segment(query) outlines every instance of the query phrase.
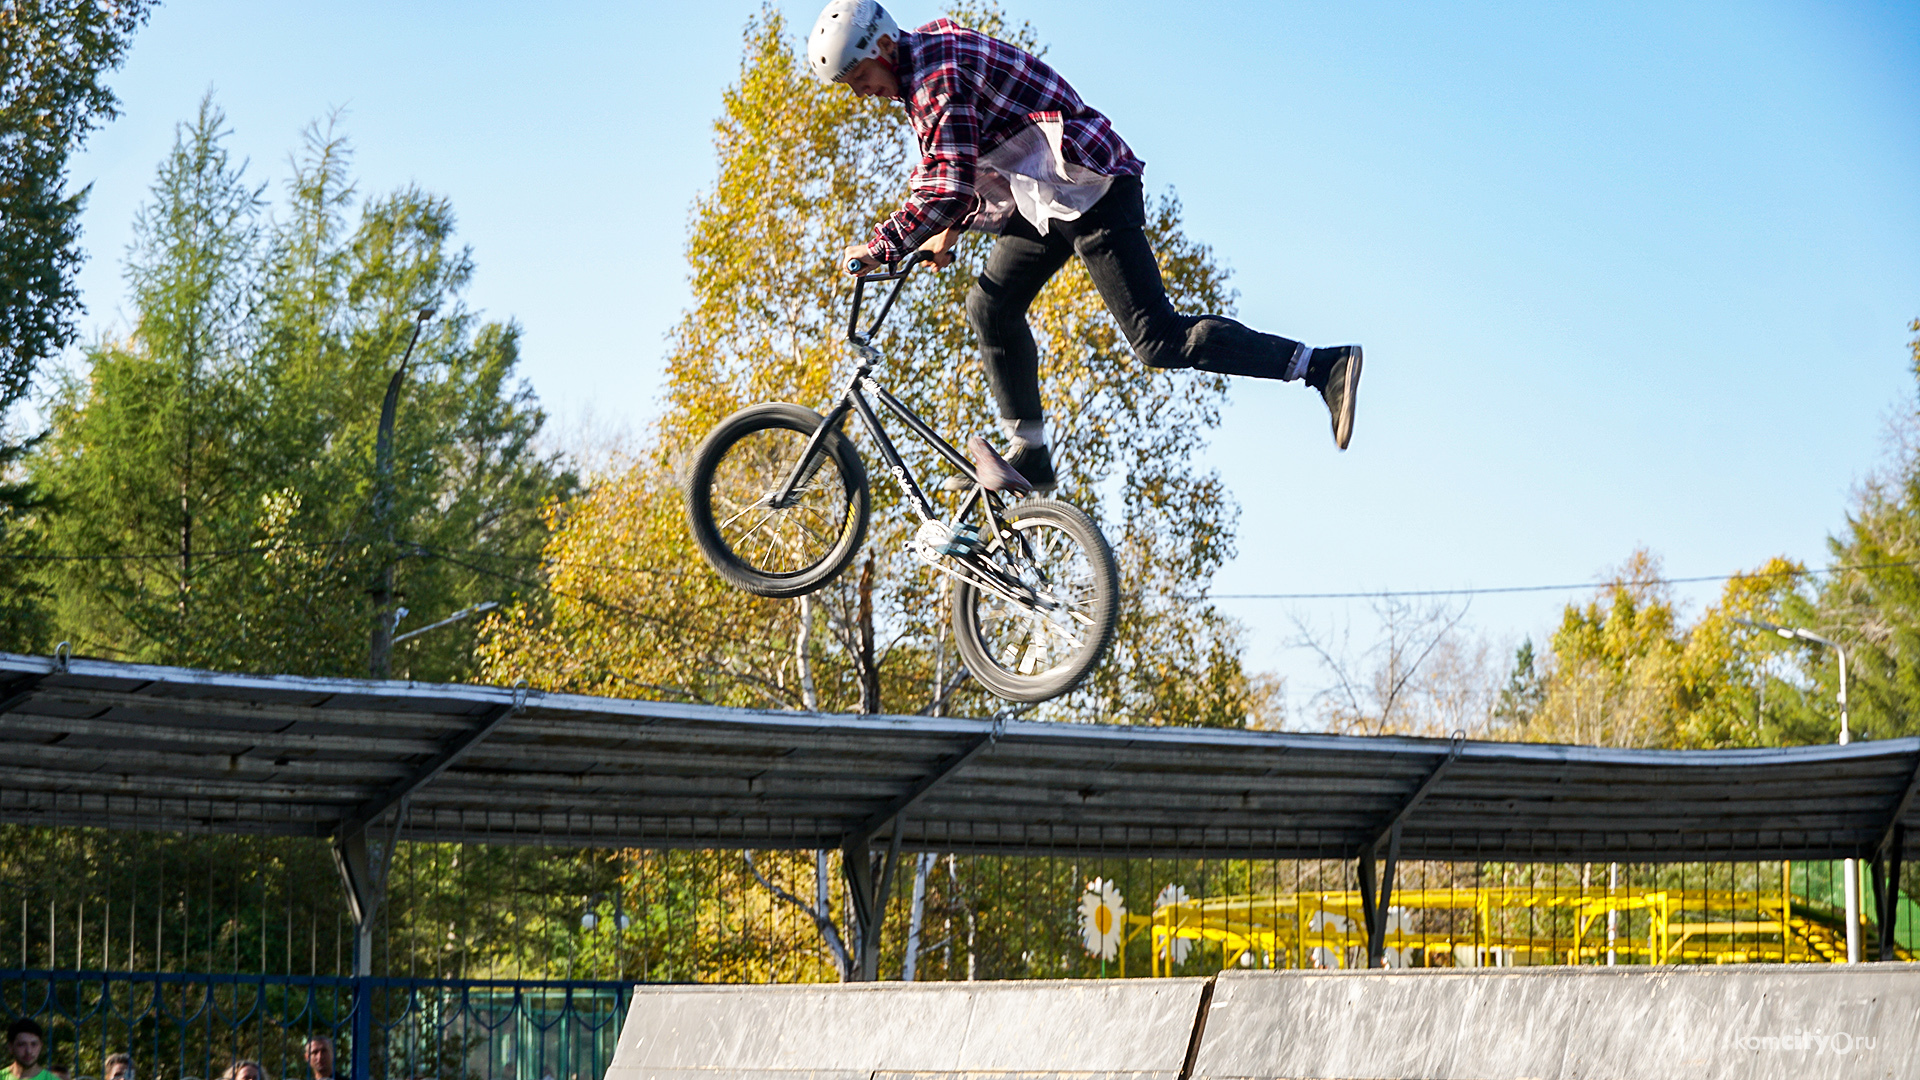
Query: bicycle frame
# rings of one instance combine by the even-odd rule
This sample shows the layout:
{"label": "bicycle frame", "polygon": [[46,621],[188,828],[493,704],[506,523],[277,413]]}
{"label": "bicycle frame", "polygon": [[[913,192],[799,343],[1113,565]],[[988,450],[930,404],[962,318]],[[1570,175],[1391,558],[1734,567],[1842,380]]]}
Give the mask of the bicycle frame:
{"label": "bicycle frame", "polygon": [[[792,506],[798,490],[810,476],[829,433],[838,431],[850,412],[858,414],[890,471],[907,497],[909,505],[922,522],[941,521],[941,515],[910,470],[881,423],[875,400],[970,481],[973,488],[951,519],[956,524],[966,519],[978,502],[990,520],[993,533],[1030,563],[1034,555],[1027,537],[1004,521],[1000,496],[983,485],[974,464],[875,379],[871,370],[885,358],[871,344],[872,337],[893,307],[913,267],[931,256],[918,250],[895,269],[858,276],[848,324],[847,341],[861,361],[834,407],[829,411],[780,487],[768,495],[769,506],[782,509]],[[1012,578],[990,565],[970,565],[964,574],[939,566],[934,567],[1019,603],[1034,604],[1041,600],[1031,586]],[[859,330],[859,317],[867,283],[893,282],[893,288],[865,331]]]}
{"label": "bicycle frame", "polygon": [[[892,474],[908,497],[909,505],[922,521],[939,520],[941,515],[910,472],[866,395],[868,393],[973,483],[973,491],[954,519],[963,519],[975,500],[991,494],[981,485],[973,463],[872,377],[872,368],[885,358],[871,344],[872,337],[893,307],[913,267],[930,256],[917,250],[895,269],[857,276],[854,298],[848,321],[847,341],[861,361],[838,401],[808,442],[793,470],[769,499],[774,508],[788,508],[830,432],[838,431],[850,412],[857,412]],[[858,326],[865,288],[868,283],[893,282],[893,287],[864,333]],[[997,500],[989,499],[986,504],[998,531],[1010,535],[1000,518]]]}

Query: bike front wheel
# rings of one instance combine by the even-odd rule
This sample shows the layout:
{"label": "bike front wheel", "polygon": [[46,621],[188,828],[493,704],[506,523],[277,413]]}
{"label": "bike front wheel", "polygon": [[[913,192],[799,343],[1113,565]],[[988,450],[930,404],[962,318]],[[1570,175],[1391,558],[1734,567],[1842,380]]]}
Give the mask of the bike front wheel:
{"label": "bike front wheel", "polygon": [[683,491],[691,532],[704,557],[725,580],[748,592],[767,597],[794,597],[816,591],[846,568],[863,541],[871,509],[866,470],[850,440],[838,431],[829,432],[801,476],[790,497],[776,505],[775,496],[793,473],[823,418],[811,410],[794,404],[770,403],[745,408],[722,421],[697,449]]}
{"label": "bike front wheel", "polygon": [[951,619],[958,651],[972,676],[996,696],[1016,702],[1041,702],[1076,688],[1105,655],[1116,623],[1119,591],[1114,557],[1100,530],[1082,510],[1053,500],[1038,500],[1012,505],[1003,516],[1016,538],[995,537],[984,552],[999,588],[964,580],[955,583]]}

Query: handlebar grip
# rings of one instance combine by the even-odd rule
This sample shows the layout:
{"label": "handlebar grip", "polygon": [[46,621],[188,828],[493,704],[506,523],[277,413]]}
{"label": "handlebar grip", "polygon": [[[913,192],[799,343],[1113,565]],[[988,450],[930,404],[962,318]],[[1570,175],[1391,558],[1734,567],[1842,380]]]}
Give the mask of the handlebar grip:
{"label": "handlebar grip", "polygon": [[849,273],[867,278],[871,277],[880,280],[891,280],[896,276],[903,276],[919,263],[930,261],[935,257],[932,252],[921,249],[917,249],[902,259],[884,264],[875,270],[862,274],[862,261],[857,258],[849,258],[846,263],[846,268]]}

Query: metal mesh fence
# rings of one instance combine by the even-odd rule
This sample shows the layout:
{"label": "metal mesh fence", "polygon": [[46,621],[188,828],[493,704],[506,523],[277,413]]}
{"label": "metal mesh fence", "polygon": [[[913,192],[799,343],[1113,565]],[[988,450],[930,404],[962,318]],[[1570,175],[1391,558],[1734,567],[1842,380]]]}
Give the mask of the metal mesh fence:
{"label": "metal mesh fence", "polygon": [[[524,845],[401,843],[392,864],[388,900],[375,917],[373,975],[425,980],[814,981],[841,977],[825,923],[847,943],[852,937],[841,852],[546,848]],[[1149,858],[1123,848],[1066,854],[902,853],[893,876],[880,951],[881,977],[926,979],[1107,977],[1202,972],[1229,966],[1352,967],[1364,953],[1363,890],[1355,861],[1334,850],[1322,858]],[[353,926],[323,841],[78,830],[10,829],[0,883],[0,962],[16,970],[133,971],[320,978],[351,976]],[[1824,961],[1845,958],[1843,864],[1769,860],[1659,863],[1487,861],[1400,862],[1386,912],[1385,963],[1416,966]],[[1894,956],[1920,949],[1911,894],[1920,875],[1906,866],[1891,934]],[[1856,863],[1863,954],[1878,956],[1881,907],[1866,863]]]}
{"label": "metal mesh fence", "polygon": [[605,1074],[630,997],[631,984],[581,981],[425,980],[291,976],[0,970],[0,1000],[8,1017],[33,1016],[48,1033],[43,1061],[75,1077],[102,1077],[109,1054],[129,1054],[139,1077],[200,1080],[225,1075],[238,1062],[257,1062],[267,1080],[308,1076],[305,1047],[313,1037],[332,1039],[341,1050],[337,1069],[344,1078],[358,1007],[369,1009],[372,1075],[447,1080],[588,1080]]}
{"label": "metal mesh fence", "polygon": [[[259,1061],[267,1080],[306,1076],[301,1048],[315,1034],[341,1039],[343,1068],[363,1014],[373,1077],[467,1080],[590,1080],[602,1074],[635,982],[803,982],[841,979],[853,930],[841,852],[564,848],[519,845],[401,843],[391,865],[388,900],[375,919],[373,978],[351,978],[353,927],[323,841],[100,831],[9,829],[0,878],[0,1015],[37,1017],[49,1030],[48,1063],[76,1077],[100,1077],[107,1053],[131,1053],[141,1080],[210,1080],[241,1060]],[[1354,968],[1368,963],[1365,888],[1348,851],[1301,858],[1298,840],[1281,835],[1274,857],[1150,857],[1124,846],[1075,852],[903,852],[891,877],[877,962],[880,979],[952,980],[1205,975],[1228,968]],[[1658,863],[1486,860],[1400,862],[1378,935],[1388,967],[1835,962],[1847,955],[1843,864],[1757,859]],[[1873,876],[1857,863],[1862,956],[1877,958],[1883,933],[1899,960],[1920,954],[1915,868],[1905,868],[1891,926],[1882,927]]]}

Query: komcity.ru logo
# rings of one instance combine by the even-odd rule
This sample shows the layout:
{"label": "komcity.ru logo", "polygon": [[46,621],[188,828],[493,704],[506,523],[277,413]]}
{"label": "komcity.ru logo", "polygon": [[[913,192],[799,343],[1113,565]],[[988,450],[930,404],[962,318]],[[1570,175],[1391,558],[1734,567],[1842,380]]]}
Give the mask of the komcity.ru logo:
{"label": "komcity.ru logo", "polygon": [[1830,1034],[1800,1031],[1775,1035],[1751,1035],[1733,1038],[1735,1048],[1752,1051],[1789,1052],[1812,1052],[1817,1056],[1831,1052],[1843,1056],[1854,1052],[1875,1049],[1877,1037],[1853,1035],[1843,1031]]}

